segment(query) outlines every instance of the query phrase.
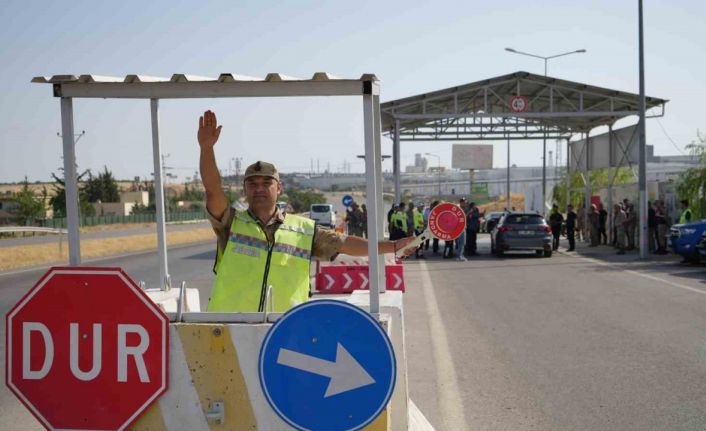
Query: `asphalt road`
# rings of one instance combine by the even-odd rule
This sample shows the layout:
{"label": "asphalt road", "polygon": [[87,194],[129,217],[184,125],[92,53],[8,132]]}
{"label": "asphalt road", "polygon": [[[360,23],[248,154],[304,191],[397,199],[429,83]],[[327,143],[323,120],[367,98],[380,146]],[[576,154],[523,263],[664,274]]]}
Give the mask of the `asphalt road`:
{"label": "asphalt road", "polygon": [[[405,268],[407,285],[412,286],[405,295],[410,395],[437,430],[621,430],[706,430],[706,268],[682,266],[673,261],[650,264],[628,258],[614,265],[601,259],[577,257],[559,253],[548,259],[531,256],[510,256],[500,259],[486,254],[465,262],[431,259],[410,262]],[[612,252],[604,256],[613,261]],[[481,250],[488,251],[487,241]]]}
{"label": "asphalt road", "polygon": [[[558,253],[549,259],[528,256],[509,256],[499,259],[486,254],[464,263],[431,257],[425,261],[410,260],[405,266],[407,289],[405,304],[410,396],[437,430],[621,430],[706,430],[706,267],[684,267],[672,262],[642,263],[626,257],[616,263]],[[212,280],[213,244],[175,248],[170,251],[170,269],[175,283],[185,279],[189,286],[199,287],[204,305]],[[0,430],[37,430],[42,429],[4,386],[0,390]],[[44,271],[30,271],[0,276],[0,309],[4,315]],[[122,267],[135,279],[155,283],[156,256],[142,254],[97,262],[93,264]],[[487,252],[487,240],[484,236],[480,250]],[[0,362],[4,369],[4,344]]]}
{"label": "asphalt road", "polygon": [[[139,227],[130,227],[123,229],[86,232],[80,234],[81,240],[94,239],[114,238],[135,235],[156,234],[156,226],[152,226],[144,227],[140,224]],[[0,247],[8,247],[39,244],[54,243],[58,243],[61,239],[65,244],[67,241],[66,235],[61,236],[54,234],[49,235],[43,235],[29,236],[14,238],[0,238]],[[195,228],[205,228],[210,227],[209,221],[197,221],[185,223],[171,223],[166,226],[167,231],[171,232],[192,230]]]}

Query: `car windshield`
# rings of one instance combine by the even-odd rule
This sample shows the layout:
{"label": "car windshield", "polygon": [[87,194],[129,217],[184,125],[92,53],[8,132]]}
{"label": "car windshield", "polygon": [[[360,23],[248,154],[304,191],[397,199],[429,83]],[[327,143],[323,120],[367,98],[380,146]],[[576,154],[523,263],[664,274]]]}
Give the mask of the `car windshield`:
{"label": "car windshield", "polygon": [[312,205],[311,210],[311,212],[319,213],[323,213],[331,211],[330,210],[330,206],[326,205]]}
{"label": "car windshield", "polygon": [[504,220],[503,224],[511,224],[534,225],[539,225],[544,224],[544,219],[540,215],[524,214],[510,214]]}

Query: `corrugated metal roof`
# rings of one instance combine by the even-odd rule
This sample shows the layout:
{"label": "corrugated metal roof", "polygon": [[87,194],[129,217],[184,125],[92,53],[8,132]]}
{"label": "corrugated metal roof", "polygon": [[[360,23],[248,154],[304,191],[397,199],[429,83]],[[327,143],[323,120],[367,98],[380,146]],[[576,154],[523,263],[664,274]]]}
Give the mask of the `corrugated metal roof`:
{"label": "corrugated metal roof", "polygon": [[[526,117],[528,122],[568,128],[572,130],[586,130],[597,126],[611,124],[624,113],[633,113],[638,110],[640,95],[547,76],[538,75],[520,71],[510,74],[385,102],[381,104],[383,130],[392,130],[396,119],[415,116],[401,121],[401,128],[410,129],[425,126],[436,122],[430,118],[425,120],[424,115],[441,117],[445,115],[454,116],[494,115],[518,118]],[[509,100],[514,96],[525,96],[529,105],[526,112],[512,112],[509,106]],[[664,105],[668,100],[646,96],[646,109]],[[589,116],[606,110],[605,115]]]}
{"label": "corrugated metal roof", "polygon": [[[175,83],[198,82],[247,82],[260,81],[271,82],[294,81],[325,81],[352,80],[340,78],[326,72],[317,72],[309,79],[297,78],[278,73],[268,73],[265,78],[260,78],[231,73],[221,73],[218,78],[184,74],[173,74],[170,78],[149,76],[134,74],[129,74],[124,77],[114,77],[88,74],[76,75],[66,75],[38,76],[33,78],[30,82],[37,83],[62,84],[67,83],[125,83],[168,82]],[[359,78],[355,80],[363,81],[378,81],[378,78],[373,74],[364,74]]]}

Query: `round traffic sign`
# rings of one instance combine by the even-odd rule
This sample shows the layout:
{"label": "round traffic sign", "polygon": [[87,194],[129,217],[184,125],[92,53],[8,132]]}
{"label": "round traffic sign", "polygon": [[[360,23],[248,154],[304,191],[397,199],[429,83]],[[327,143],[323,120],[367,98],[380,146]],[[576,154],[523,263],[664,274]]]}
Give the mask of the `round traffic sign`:
{"label": "round traffic sign", "polygon": [[440,239],[449,241],[457,238],[463,233],[466,227],[466,216],[463,210],[457,205],[450,203],[440,203],[431,210],[429,217],[428,228],[434,236]]}
{"label": "round traffic sign", "polygon": [[522,96],[514,96],[510,98],[510,108],[512,112],[523,112],[527,110],[528,106],[528,101],[526,97]]}
{"label": "round traffic sign", "polygon": [[354,431],[365,427],[377,418],[388,403],[394,390],[396,378],[396,361],[392,345],[382,325],[367,312],[349,303],[333,300],[315,300],[300,305],[285,313],[269,330],[261,346],[259,357],[259,377],[262,390],[271,407],[287,424],[299,430],[314,431]]}
{"label": "round traffic sign", "polygon": [[349,207],[353,204],[354,200],[354,198],[350,195],[344,195],[342,199],[342,203],[345,207]]}

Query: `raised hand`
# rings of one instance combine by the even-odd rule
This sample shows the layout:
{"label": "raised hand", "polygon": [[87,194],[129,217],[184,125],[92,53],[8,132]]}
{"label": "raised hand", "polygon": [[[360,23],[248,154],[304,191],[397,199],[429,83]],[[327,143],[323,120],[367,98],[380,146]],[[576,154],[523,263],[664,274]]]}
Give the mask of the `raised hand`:
{"label": "raised hand", "polygon": [[214,146],[219,138],[222,127],[217,125],[217,121],[215,113],[209,110],[208,109],[199,120],[199,127],[197,137],[199,144],[202,148],[210,148]]}

